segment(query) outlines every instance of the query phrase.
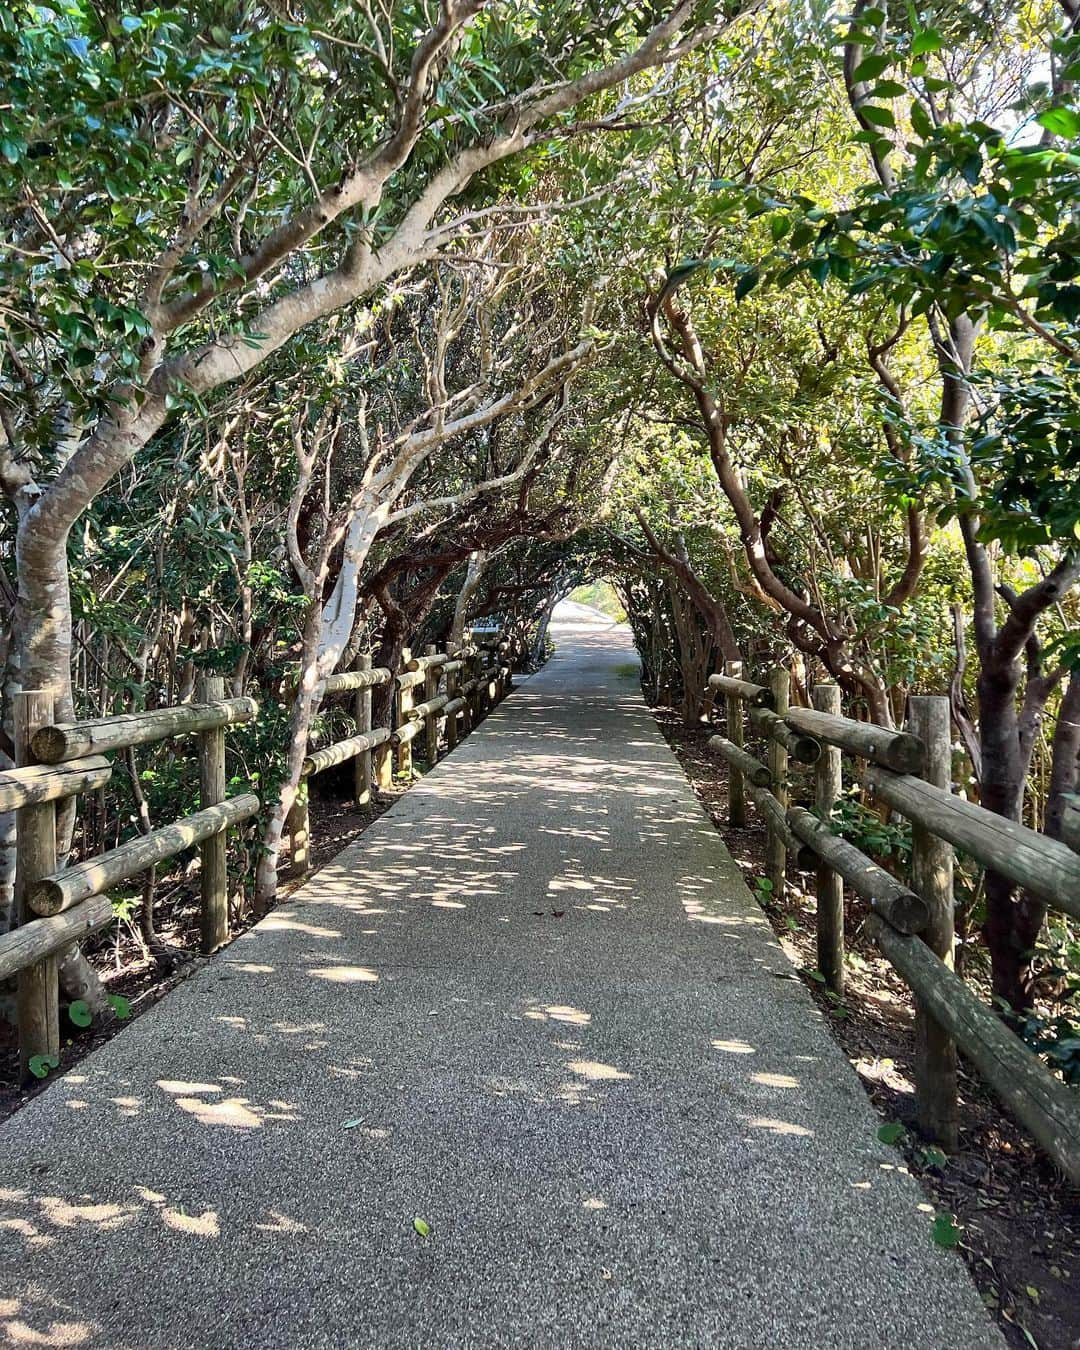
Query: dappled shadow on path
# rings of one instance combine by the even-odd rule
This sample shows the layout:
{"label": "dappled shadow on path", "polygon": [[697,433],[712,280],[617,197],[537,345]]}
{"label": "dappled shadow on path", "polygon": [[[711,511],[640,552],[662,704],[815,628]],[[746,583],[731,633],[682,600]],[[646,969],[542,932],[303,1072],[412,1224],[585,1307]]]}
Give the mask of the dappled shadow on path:
{"label": "dappled shadow on path", "polygon": [[[513,1307],[527,1343],[551,1344],[550,1329],[592,1317],[645,1344],[653,1321],[627,1323],[627,1293],[644,1272],[686,1319],[718,1289],[737,1288],[744,1318],[765,1299],[815,1336],[827,1310],[795,1298],[774,1258],[794,1216],[827,1202],[882,1260],[900,1261],[906,1239],[892,1220],[916,1204],[863,1119],[861,1089],[839,1056],[640,702],[628,651],[608,641],[579,644],[501,707],[471,739],[311,883],[7,1125],[0,1256],[8,1276],[0,1328],[10,1343],[93,1347],[416,1343],[418,1325],[444,1328],[438,1344],[462,1344]],[[833,1287],[855,1286],[863,1257],[856,1244],[837,1244]],[[429,1243],[412,1226],[417,1215],[433,1228]],[[445,1331],[448,1298],[463,1320]],[[441,1304],[417,1322],[431,1290]]]}

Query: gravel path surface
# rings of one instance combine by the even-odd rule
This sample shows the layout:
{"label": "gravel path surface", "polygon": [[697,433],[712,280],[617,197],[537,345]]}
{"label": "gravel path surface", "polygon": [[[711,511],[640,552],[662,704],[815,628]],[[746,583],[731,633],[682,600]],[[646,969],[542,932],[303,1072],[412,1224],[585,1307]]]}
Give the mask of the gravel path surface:
{"label": "gravel path surface", "polygon": [[986,1348],[1002,1346],[957,1256],[934,1248],[923,1193],[885,1145],[858,1081],[792,970],[638,695],[634,652],[624,629],[578,618],[555,632],[559,651],[442,764],[286,904],[5,1124],[0,1151],[0,1334],[9,1344],[94,1347],[705,1347]]}

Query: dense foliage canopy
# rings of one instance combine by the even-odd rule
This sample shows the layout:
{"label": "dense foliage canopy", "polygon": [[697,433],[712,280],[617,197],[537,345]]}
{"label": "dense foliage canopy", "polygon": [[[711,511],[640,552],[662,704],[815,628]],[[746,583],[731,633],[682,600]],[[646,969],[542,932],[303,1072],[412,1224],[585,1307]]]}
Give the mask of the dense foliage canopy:
{"label": "dense foliage canopy", "polygon": [[[76,1],[58,8],[22,2],[0,10],[0,60],[8,74],[1,103],[0,630],[7,752],[13,689],[55,686],[62,711],[92,715],[190,700],[199,670],[224,674],[233,693],[257,692],[265,716],[239,738],[234,771],[267,799],[257,890],[268,900],[306,749],[342,712],[321,698],[321,678],[369,651],[377,665],[490,618],[541,651],[552,603],[584,581],[607,576],[619,590],[643,656],[645,692],[699,718],[704,677],[722,659],[788,664],[798,698],[823,676],[841,683],[850,715],[895,725],[911,691],[949,693],[958,734],[956,782],[994,810],[1057,835],[1080,757],[1080,148],[1078,13],[1074,0],[1013,0],[1001,5],[762,3],[489,2],[180,5],[139,11]],[[1041,972],[1067,970],[1059,1013],[1080,983],[1076,936],[1002,878],[968,876],[964,900],[975,962],[987,941],[995,993],[1015,1008],[1034,1005]],[[193,789],[185,762],[149,753],[114,797],[62,842],[89,850],[185,803]],[[3,902],[11,909],[11,820],[6,820]]]}

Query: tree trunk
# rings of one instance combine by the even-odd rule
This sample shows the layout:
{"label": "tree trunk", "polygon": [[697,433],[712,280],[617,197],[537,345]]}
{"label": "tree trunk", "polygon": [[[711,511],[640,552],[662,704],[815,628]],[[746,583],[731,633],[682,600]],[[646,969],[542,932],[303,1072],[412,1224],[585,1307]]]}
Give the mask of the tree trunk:
{"label": "tree trunk", "polygon": [[264,830],[262,851],[257,865],[254,897],[256,913],[265,913],[276,896],[278,862],[286,820],[296,799],[302,775],[303,762],[307,754],[311,723],[319,705],[318,694],[322,608],[318,596],[309,600],[302,639],[300,680],[289,712],[284,775]]}
{"label": "tree trunk", "polygon": [[479,587],[488,561],[488,554],[483,550],[474,550],[469,556],[468,565],[465,579],[456,601],[448,640],[458,649],[463,645],[465,628],[467,623],[469,606]]}
{"label": "tree trunk", "polygon": [[[1024,794],[1024,769],[1021,759],[1016,698],[1020,672],[1016,662],[1003,665],[984,658],[978,677],[980,752],[982,772],[980,787],[981,805],[1008,819],[1020,821]],[[985,880],[987,914],[985,932],[992,968],[992,990],[995,997],[1004,1000],[1015,1012],[1031,1006],[1033,993],[1030,954],[1039,932],[1045,911],[1040,902],[1029,903],[1017,898],[1015,883],[997,873],[988,870]]]}
{"label": "tree trunk", "polygon": [[[17,681],[24,690],[52,689],[56,717],[58,721],[74,720],[71,680],[72,625],[67,550],[67,528],[58,534],[48,531],[29,514],[21,518],[16,540],[18,589],[12,647]],[[108,1011],[108,1001],[102,982],[76,943],[58,954],[58,974],[62,990],[71,1000],[84,1000],[96,1014]],[[71,847],[75,812],[73,800],[57,812],[57,857],[64,860]]]}
{"label": "tree trunk", "polygon": [[680,582],[672,576],[669,580],[669,592],[676,625],[682,681],[682,719],[685,726],[695,726],[700,721],[705,703],[704,691],[712,654],[712,640],[702,629],[697,607],[683,591]]}

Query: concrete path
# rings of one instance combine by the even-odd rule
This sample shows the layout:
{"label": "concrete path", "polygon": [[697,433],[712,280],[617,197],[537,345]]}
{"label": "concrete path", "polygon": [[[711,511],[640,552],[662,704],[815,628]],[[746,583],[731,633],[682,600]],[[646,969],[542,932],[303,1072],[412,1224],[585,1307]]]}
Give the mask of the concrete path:
{"label": "concrete path", "polygon": [[860,1086],[777,944],[637,694],[633,651],[621,629],[563,632],[557,658],[509,699],[459,750],[287,904],[4,1126],[0,1143],[0,1332],[10,1344],[95,1347],[723,1347],[978,1348],[1001,1346],[957,1257],[933,1248],[923,1194],[883,1144]]}

